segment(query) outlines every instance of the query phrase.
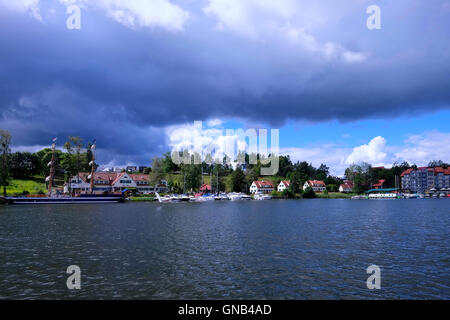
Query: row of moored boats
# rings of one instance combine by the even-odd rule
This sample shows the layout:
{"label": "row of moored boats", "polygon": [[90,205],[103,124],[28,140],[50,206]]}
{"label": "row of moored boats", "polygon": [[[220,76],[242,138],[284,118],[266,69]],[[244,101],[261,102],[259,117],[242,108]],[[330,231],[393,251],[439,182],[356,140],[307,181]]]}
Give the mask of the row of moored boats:
{"label": "row of moored boats", "polygon": [[255,194],[253,198],[249,195],[242,193],[222,193],[218,194],[192,195],[180,195],[176,194],[161,196],[157,193],[156,194],[157,200],[162,203],[171,202],[196,202],[219,201],[231,201],[250,200],[254,199],[255,200],[271,200],[272,196],[265,194]]}

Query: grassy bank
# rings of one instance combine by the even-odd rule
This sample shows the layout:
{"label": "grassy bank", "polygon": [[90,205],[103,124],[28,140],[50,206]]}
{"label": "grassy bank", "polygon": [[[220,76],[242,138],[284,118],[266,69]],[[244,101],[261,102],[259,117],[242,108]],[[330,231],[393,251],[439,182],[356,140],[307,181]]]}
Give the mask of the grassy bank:
{"label": "grassy bank", "polygon": [[141,196],[137,197],[134,196],[130,197],[130,200],[133,201],[155,201],[156,199],[155,197],[149,196]]}
{"label": "grassy bank", "polygon": [[320,193],[316,193],[317,198],[328,199],[349,199],[356,194],[350,193],[346,194],[348,193],[332,192],[327,193],[329,194]]}
{"label": "grassy bank", "polygon": [[43,194],[47,193],[46,184],[39,181],[43,181],[43,179],[19,180],[10,180],[10,184],[7,188],[7,196],[14,196],[28,194]]}

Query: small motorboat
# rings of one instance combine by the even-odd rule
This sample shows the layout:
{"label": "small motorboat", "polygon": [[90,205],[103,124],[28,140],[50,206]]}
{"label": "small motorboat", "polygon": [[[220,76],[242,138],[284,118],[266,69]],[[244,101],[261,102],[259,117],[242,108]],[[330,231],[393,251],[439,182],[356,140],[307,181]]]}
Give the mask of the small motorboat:
{"label": "small motorboat", "polygon": [[272,198],[271,196],[267,194],[257,193],[254,195],[254,199],[257,200],[271,200]]}
{"label": "small motorboat", "polygon": [[186,195],[182,194],[184,195],[181,195],[178,197],[179,201],[185,202],[190,201],[190,197]]}

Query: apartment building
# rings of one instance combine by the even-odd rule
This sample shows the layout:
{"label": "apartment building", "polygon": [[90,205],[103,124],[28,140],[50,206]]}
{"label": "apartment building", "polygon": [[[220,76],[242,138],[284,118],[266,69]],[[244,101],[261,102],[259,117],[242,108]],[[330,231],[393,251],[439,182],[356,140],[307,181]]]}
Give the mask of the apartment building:
{"label": "apartment building", "polygon": [[421,167],[416,169],[408,169],[401,174],[402,189],[417,193],[424,193],[434,188],[436,190],[450,189],[450,167],[448,168],[437,167],[433,168],[427,167]]}

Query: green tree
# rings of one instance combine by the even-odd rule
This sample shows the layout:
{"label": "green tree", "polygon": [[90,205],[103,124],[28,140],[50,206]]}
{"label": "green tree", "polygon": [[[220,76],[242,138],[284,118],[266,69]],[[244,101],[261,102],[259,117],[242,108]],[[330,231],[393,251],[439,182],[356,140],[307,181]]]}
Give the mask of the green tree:
{"label": "green tree", "polygon": [[261,170],[261,165],[259,161],[258,161],[256,165],[254,165],[251,169],[247,170],[247,181],[249,186],[251,185],[253,181],[257,181],[259,178]]}
{"label": "green tree", "polygon": [[181,168],[172,161],[172,156],[170,152],[166,152],[163,156],[162,163],[163,172],[166,173],[168,173],[177,171],[181,170],[179,169]]}
{"label": "green tree", "polygon": [[11,151],[10,146],[12,137],[9,131],[0,129],[0,155],[1,159],[0,160],[1,164],[0,180],[0,184],[3,188],[3,194],[6,198],[6,189],[9,184],[9,155]]}
{"label": "green tree", "polygon": [[165,174],[163,168],[163,162],[161,158],[155,157],[152,160],[152,164],[151,169],[152,169],[149,175],[149,184],[155,187],[165,178]]}
{"label": "green tree", "polygon": [[183,164],[181,167],[182,172],[185,185],[184,191],[189,190],[196,190],[200,187],[201,183],[201,165],[187,164],[188,165]]}
{"label": "green tree", "polygon": [[314,177],[316,180],[320,180],[325,181],[329,174],[329,167],[324,164],[321,164],[319,168],[316,171],[314,175]]}
{"label": "green tree", "polygon": [[83,146],[81,137],[69,136],[69,139],[65,143],[63,147],[67,150],[62,156],[61,167],[63,168],[65,175],[65,179],[68,183],[69,187],[69,192],[71,188],[71,184],[70,182],[73,176],[77,175],[80,172],[82,159],[81,158],[81,150]]}
{"label": "green tree", "polygon": [[303,193],[303,198],[316,198],[316,194],[315,193],[311,187],[307,187]]}
{"label": "green tree", "polygon": [[292,163],[289,155],[285,156],[279,156],[279,168],[278,175],[282,177],[287,177],[289,173],[293,170],[293,165]]}
{"label": "green tree", "polygon": [[353,192],[359,194],[360,194],[369,189],[371,184],[373,180],[373,170],[370,164],[364,162],[358,165],[356,164],[349,165],[351,166],[345,170],[345,175],[347,179],[353,182]]}
{"label": "green tree", "polygon": [[235,169],[231,175],[231,179],[232,189],[235,192],[243,192],[247,193],[248,191],[247,187],[247,183],[245,175],[240,166],[237,166],[236,171]]}
{"label": "green tree", "polygon": [[13,178],[18,179],[25,179],[37,174],[39,174],[40,170],[40,161],[38,157],[35,153],[23,152],[18,152],[10,154],[10,174]]}
{"label": "green tree", "polygon": [[304,183],[306,180],[302,173],[300,171],[296,170],[289,174],[290,184],[289,189],[291,193],[295,196],[295,194],[303,192],[302,191],[302,187]]}

